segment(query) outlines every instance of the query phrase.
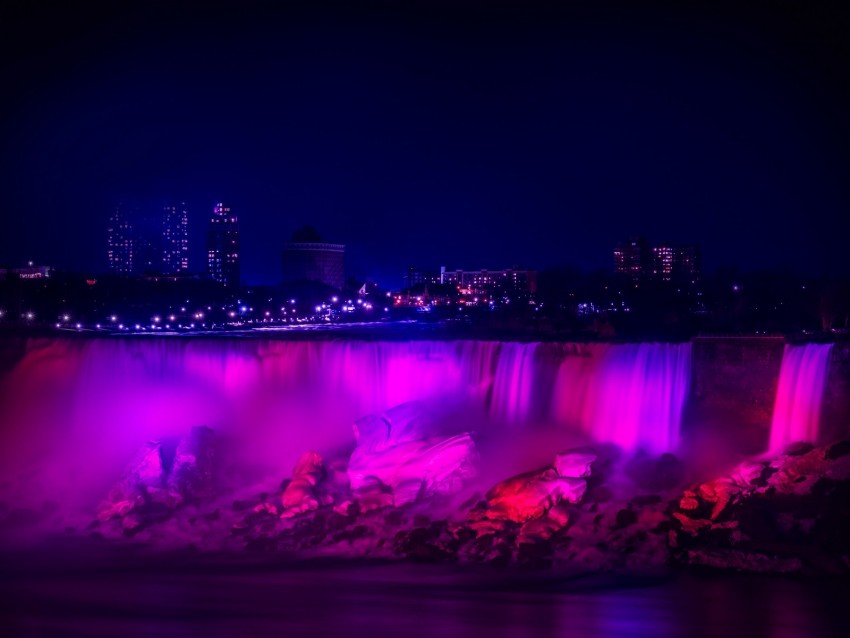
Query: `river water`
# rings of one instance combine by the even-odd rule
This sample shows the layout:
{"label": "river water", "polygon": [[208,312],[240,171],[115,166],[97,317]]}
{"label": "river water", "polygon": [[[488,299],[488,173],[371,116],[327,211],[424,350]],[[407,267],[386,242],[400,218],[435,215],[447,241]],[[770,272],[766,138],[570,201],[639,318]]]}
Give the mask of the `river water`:
{"label": "river water", "polygon": [[128,548],[44,547],[4,557],[0,569],[0,626],[2,635],[135,636],[393,636],[409,638],[420,636],[570,636],[795,637],[846,636],[850,583],[843,581],[806,581],[755,576],[678,574],[649,578],[598,575],[558,577],[548,572],[528,572],[491,568],[468,570],[446,565],[351,563],[286,563],[263,557],[218,558],[131,554]]}

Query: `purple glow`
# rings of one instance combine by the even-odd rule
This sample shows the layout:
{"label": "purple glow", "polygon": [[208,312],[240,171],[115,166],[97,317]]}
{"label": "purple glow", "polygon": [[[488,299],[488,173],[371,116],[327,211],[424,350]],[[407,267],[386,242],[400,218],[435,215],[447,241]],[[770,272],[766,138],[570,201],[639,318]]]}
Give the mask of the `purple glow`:
{"label": "purple glow", "polygon": [[[458,427],[498,438],[506,447],[490,463],[521,466],[520,457],[534,447],[544,427],[554,435],[613,442],[629,450],[640,446],[654,452],[675,449],[689,374],[690,345],[587,345],[459,341],[447,342],[281,341],[133,340],[107,339],[89,340],[31,340],[26,356],[3,379],[0,396],[6,440],[0,451],[1,478],[17,485],[18,477],[33,476],[45,494],[72,483],[81,499],[100,492],[145,441],[182,435],[190,426],[206,425],[231,438],[230,453],[251,467],[273,471],[292,467],[306,449],[330,456],[355,445],[350,425],[357,419],[414,400],[422,401]],[[21,484],[21,495],[36,488]]]}
{"label": "purple glow", "polygon": [[589,344],[582,346],[568,346],[558,371],[554,394],[554,413],[561,422],[581,428],[596,440],[613,442],[628,450],[641,448],[654,453],[675,450],[679,441],[682,411],[689,387],[691,362],[691,344]]}
{"label": "purple glow", "polygon": [[832,344],[807,344],[800,346],[786,345],[785,347],[772,420],[769,450],[773,452],[780,452],[790,443],[799,441],[818,442],[821,407],[827,376]]}

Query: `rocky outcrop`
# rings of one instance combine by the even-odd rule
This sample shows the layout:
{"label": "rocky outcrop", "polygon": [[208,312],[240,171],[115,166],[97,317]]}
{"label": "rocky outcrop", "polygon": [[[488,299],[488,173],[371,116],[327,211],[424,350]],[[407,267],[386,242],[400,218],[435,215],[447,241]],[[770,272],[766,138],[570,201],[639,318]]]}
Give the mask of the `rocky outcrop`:
{"label": "rocky outcrop", "polygon": [[840,442],[829,446],[818,448],[794,445],[776,459],[744,462],[727,475],[695,486],[684,492],[672,514],[677,524],[670,532],[670,544],[675,559],[681,563],[742,571],[813,573],[846,573],[850,554],[850,453],[841,453],[847,444]]}
{"label": "rocky outcrop", "polygon": [[477,451],[470,433],[464,433],[452,436],[434,436],[434,432],[438,430],[420,403],[412,402],[396,407],[382,414],[365,417],[353,424],[357,445],[349,460],[348,473],[352,489],[372,491],[376,481],[390,489],[394,505],[402,505],[424,497],[450,494],[459,490],[464,482],[476,475]]}
{"label": "rocky outcrop", "polygon": [[215,472],[216,454],[213,430],[205,427],[195,427],[175,445],[167,441],[152,441],[143,446],[130,461],[121,478],[109,492],[106,498],[97,508],[97,522],[104,523],[113,519],[120,520],[120,528],[127,534],[133,534],[148,525],[168,519],[173,511],[182,504],[210,498],[215,495]]}
{"label": "rocky outcrop", "polygon": [[293,471],[293,477],[284,490],[281,498],[283,509],[282,517],[289,518],[308,511],[318,509],[321,498],[316,489],[317,485],[325,478],[325,470],[321,456],[315,452],[307,452],[299,459]]}
{"label": "rocky outcrop", "polygon": [[177,446],[172,466],[168,476],[167,485],[170,490],[179,494],[184,498],[190,500],[211,498],[215,493],[216,448],[215,444],[214,433],[209,427],[193,427],[188,435],[181,439]]}

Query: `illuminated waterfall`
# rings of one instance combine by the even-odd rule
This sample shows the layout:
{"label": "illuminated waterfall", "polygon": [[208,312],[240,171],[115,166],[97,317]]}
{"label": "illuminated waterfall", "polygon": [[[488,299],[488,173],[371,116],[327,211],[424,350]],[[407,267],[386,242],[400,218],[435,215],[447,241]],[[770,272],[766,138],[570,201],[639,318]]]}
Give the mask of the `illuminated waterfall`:
{"label": "illuminated waterfall", "polygon": [[290,468],[301,453],[310,448],[333,455],[353,445],[351,425],[356,418],[416,399],[480,432],[505,432],[506,441],[518,429],[555,426],[582,439],[612,442],[624,448],[659,452],[675,449],[690,373],[690,344],[566,344],[465,341],[376,342],[351,340],[301,341],[246,339],[33,339],[24,358],[0,380],[0,423],[3,427],[0,466],[5,480],[37,466],[42,483],[94,483],[96,479],[114,475],[138,446],[151,439],[182,435],[192,425],[208,425],[228,438],[233,455],[263,467]]}
{"label": "illuminated waterfall", "polygon": [[822,401],[828,373],[829,359],[832,348],[831,344],[808,344],[800,346],[790,345],[785,346],[771,425],[769,451],[780,452],[790,443],[800,441],[817,442],[818,438]]}

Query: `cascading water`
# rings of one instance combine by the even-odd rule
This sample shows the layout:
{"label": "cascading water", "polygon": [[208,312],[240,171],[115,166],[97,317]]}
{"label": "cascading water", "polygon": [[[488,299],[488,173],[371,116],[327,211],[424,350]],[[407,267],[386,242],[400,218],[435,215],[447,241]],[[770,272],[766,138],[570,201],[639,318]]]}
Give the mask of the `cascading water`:
{"label": "cascading water", "polygon": [[595,440],[611,441],[628,450],[639,448],[655,453],[673,450],[678,446],[682,410],[689,390],[691,362],[691,344],[628,344],[622,345],[593,344],[585,346],[572,346],[561,363],[554,392],[554,413],[561,422],[582,428]]}
{"label": "cascading water", "polygon": [[0,467],[7,485],[40,461],[37,477],[43,485],[92,484],[112,478],[135,449],[149,439],[182,435],[191,425],[208,425],[230,438],[233,453],[264,467],[289,468],[307,448],[329,453],[353,445],[351,425],[355,419],[412,400],[422,400],[446,412],[465,410],[463,429],[508,427],[508,433],[531,424],[556,424],[587,439],[611,442],[629,450],[641,447],[653,453],[675,449],[690,372],[690,344],[559,344],[459,341],[413,341],[409,342],[162,339],[32,340],[26,355],[0,382],[0,424],[3,428]]}
{"label": "cascading water", "polygon": [[808,344],[800,346],[790,345],[785,346],[776,396],[770,433],[769,452],[780,452],[790,443],[799,441],[814,442],[818,440],[822,400],[827,379],[832,344]]}

